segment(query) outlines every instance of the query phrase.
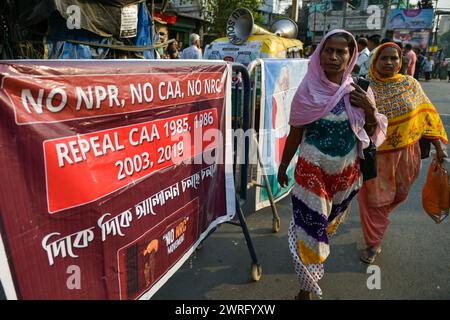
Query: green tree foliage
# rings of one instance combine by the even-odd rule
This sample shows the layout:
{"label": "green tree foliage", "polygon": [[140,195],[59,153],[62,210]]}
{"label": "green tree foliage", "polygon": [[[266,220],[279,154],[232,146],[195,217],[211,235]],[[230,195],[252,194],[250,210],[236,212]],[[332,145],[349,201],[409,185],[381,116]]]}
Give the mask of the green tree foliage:
{"label": "green tree foliage", "polygon": [[432,2],[434,1],[430,0],[422,0],[418,2],[418,4],[419,8],[424,9],[429,9],[433,8],[433,4]]}
{"label": "green tree foliage", "polygon": [[226,28],[228,19],[231,14],[235,9],[243,7],[249,9],[252,13],[256,24],[261,25],[263,20],[261,14],[257,11],[263,0],[207,0],[205,4],[204,10],[206,10],[206,16],[210,18],[211,23],[209,27],[208,33],[212,33],[221,36],[226,36]]}

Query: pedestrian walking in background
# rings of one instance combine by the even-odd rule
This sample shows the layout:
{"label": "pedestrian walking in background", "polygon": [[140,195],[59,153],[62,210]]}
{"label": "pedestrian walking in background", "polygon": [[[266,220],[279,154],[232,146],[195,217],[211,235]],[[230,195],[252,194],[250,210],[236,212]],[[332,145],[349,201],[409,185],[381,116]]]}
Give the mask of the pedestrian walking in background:
{"label": "pedestrian walking in background", "polygon": [[380,41],[381,37],[378,35],[373,35],[368,38],[368,48],[370,52],[368,59],[361,65],[359,73],[359,76],[366,77],[368,73],[370,65],[370,61],[376,48],[380,45]]}
{"label": "pedestrian walking in background", "polygon": [[363,252],[361,260],[367,263],[373,263],[378,254],[381,253],[381,243],[389,223],[389,214],[400,204],[406,200],[409,190],[418,176],[421,162],[421,153],[419,142],[421,138],[428,139],[435,146],[438,162],[446,156],[441,142],[447,143],[447,136],[438,112],[425,94],[419,82],[412,77],[399,74],[402,53],[400,48],[394,43],[386,43],[378,48],[373,57],[368,77],[374,93],[378,110],[387,116],[389,123],[386,140],[377,150],[377,177],[364,183],[358,195],[359,210],[364,237],[367,247]]}
{"label": "pedestrian walking in background", "polygon": [[201,45],[200,38],[198,34],[194,33],[190,35],[190,46],[182,51],[181,55],[181,59],[202,59]]}
{"label": "pedestrian walking in background", "polygon": [[434,63],[432,75],[432,78],[435,79],[439,78],[440,74],[439,75],[441,67],[444,60],[444,55],[442,50],[441,49],[434,55],[433,59]]}
{"label": "pedestrian walking in background", "polygon": [[404,55],[407,56],[408,60],[407,65],[407,75],[414,76],[415,72],[415,68],[417,59],[417,57],[414,51],[413,49],[412,51],[412,45],[410,44],[406,44],[405,46],[405,50]]}
{"label": "pedestrian walking in background", "polygon": [[446,67],[448,75],[448,82],[450,82],[450,58],[447,58],[446,61]]}
{"label": "pedestrian walking in background", "polygon": [[179,59],[180,57],[178,46],[178,45],[177,41],[173,41],[175,42],[170,43],[167,48],[167,52],[169,60],[170,59]]}
{"label": "pedestrian walking in background", "polygon": [[414,74],[414,78],[417,80],[419,80],[422,68],[422,65],[424,61],[425,60],[423,55],[421,54],[419,49],[414,49],[414,50],[416,54],[417,59],[416,61],[416,65]]}
{"label": "pedestrian walking in background", "polygon": [[[401,68],[399,72],[399,73],[403,75],[407,75],[409,62],[409,58],[407,54],[403,51],[403,53],[401,57]],[[400,47],[398,48],[403,49],[403,46],[401,42],[394,42]]]}
{"label": "pedestrian walking in background", "polygon": [[443,59],[441,62],[438,72],[439,78],[441,80],[447,80],[447,74],[448,76],[447,67],[447,59]]}
{"label": "pedestrian walking in background", "polygon": [[359,38],[357,41],[358,49],[358,53],[359,53],[357,61],[353,71],[354,74],[360,76],[364,76],[367,74],[364,74],[360,73],[361,68],[362,64],[366,62],[369,57],[370,51],[367,46],[368,42],[366,38]]}
{"label": "pedestrian walking in background", "polygon": [[434,61],[432,60],[431,56],[428,56],[425,62],[424,61],[424,66],[425,80],[428,81],[431,79],[431,74],[433,70],[434,65]]}
{"label": "pedestrian walking in background", "polygon": [[305,57],[308,58],[312,55],[313,51],[313,49],[312,45],[308,45],[305,49]]}
{"label": "pedestrian walking in background", "polygon": [[287,139],[278,173],[278,181],[282,187],[289,182],[285,171],[300,145],[300,152],[295,171],[295,182],[292,192],[293,214],[288,233],[289,247],[299,281],[300,289],[297,299],[311,299],[311,292],[320,297],[322,293],[318,283],[324,274],[323,264],[330,252],[329,240],[345,217],[350,203],[361,187],[362,181],[359,165],[362,149],[368,146],[371,138],[376,145],[380,145],[384,140],[387,124],[386,117],[378,113],[371,91],[366,92],[353,82],[351,74],[358,56],[356,51],[357,43],[353,36],[348,31],[336,29],[330,32],[324,37],[311,57],[306,75],[299,86],[292,102],[290,118],[290,132]]}

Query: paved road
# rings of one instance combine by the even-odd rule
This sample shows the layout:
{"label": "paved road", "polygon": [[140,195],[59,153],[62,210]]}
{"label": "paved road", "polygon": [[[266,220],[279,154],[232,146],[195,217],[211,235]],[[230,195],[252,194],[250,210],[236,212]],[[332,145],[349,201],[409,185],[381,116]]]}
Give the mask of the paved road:
{"label": "paved road", "polygon": [[442,81],[434,79],[428,82],[422,81],[420,82],[425,91],[441,114],[446,114],[450,115],[450,83],[447,81]]}
{"label": "paved road", "polygon": [[[421,190],[429,161],[423,161],[421,175],[414,185],[407,201],[392,213],[391,222],[383,243],[383,252],[377,263],[381,273],[381,289],[368,290],[367,285],[368,276],[367,266],[359,261],[358,256],[364,245],[356,202],[354,202],[348,220],[340,228],[332,241],[331,253],[325,264],[325,275],[320,284],[324,294],[322,299],[450,299],[450,218],[437,226],[423,211],[421,205]],[[204,246],[160,289],[153,299],[259,299],[292,299],[297,292],[297,280],[291,264],[287,243],[287,230],[292,208],[288,197],[277,204],[282,222],[280,233],[272,233],[271,212],[267,208],[246,217],[259,260],[263,268],[263,274],[260,282],[251,282],[250,267],[251,262],[242,233],[238,227],[230,225],[223,225],[204,242]],[[423,84],[424,89],[435,104],[440,113],[450,115],[450,83],[435,80]],[[447,131],[450,134],[450,116],[445,119]]]}

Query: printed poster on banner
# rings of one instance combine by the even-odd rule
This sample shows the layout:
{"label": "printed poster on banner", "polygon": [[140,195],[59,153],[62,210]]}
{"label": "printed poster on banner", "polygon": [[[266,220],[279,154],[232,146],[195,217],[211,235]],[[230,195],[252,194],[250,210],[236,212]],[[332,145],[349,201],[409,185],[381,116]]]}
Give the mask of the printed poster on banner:
{"label": "printed poster on banner", "polygon": [[8,299],[148,299],[176,272],[210,231],[218,225],[233,218],[235,211],[235,198],[232,168],[231,129],[231,67],[224,62],[192,62],[130,61],[24,60],[20,61],[4,61],[0,63],[0,224],[0,281]]}
{"label": "printed poster on banner", "polygon": [[121,9],[121,14],[120,37],[122,38],[128,38],[135,37],[137,33],[138,19],[138,5],[136,4],[131,4],[133,5],[126,6]]}
{"label": "printed poster on banner", "polygon": [[[270,183],[275,201],[279,200],[288,194],[293,185],[296,157],[295,155],[288,168],[287,173],[289,180],[289,186],[282,188],[278,183],[277,178],[277,174],[286,140],[290,130],[289,119],[291,103],[297,89],[306,74],[309,60],[305,59],[261,59],[262,67],[262,81],[263,85],[262,89],[259,137],[259,147],[262,152],[262,162]],[[270,205],[268,194],[265,188],[260,188],[256,195],[256,210],[266,207]],[[257,180],[259,184],[265,184],[262,175],[262,171],[258,167],[257,176]]]}
{"label": "printed poster on banner", "polygon": [[422,50],[427,49],[430,37],[430,30],[424,29],[420,30],[398,29],[394,30],[393,39],[395,41],[402,42],[404,46],[406,44],[411,44],[415,48],[419,48]]}
{"label": "printed poster on banner", "polygon": [[252,61],[260,57],[261,53],[262,41],[248,41],[241,45],[234,45],[228,42],[218,42],[214,42],[206,47],[204,55],[204,59],[211,60],[222,60],[230,62],[235,62],[240,63],[246,66]]}
{"label": "printed poster on banner", "polygon": [[393,9],[390,13],[389,17],[388,26],[388,30],[403,29],[431,29],[433,21],[434,13],[434,9]]}

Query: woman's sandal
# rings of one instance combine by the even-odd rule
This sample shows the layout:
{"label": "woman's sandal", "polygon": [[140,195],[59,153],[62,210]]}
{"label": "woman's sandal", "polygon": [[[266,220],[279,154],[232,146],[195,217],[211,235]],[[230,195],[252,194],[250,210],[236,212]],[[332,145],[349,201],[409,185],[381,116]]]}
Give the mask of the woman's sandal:
{"label": "woman's sandal", "polygon": [[297,300],[312,300],[312,296],[311,292],[300,290],[298,294],[296,295],[294,299]]}
{"label": "woman's sandal", "polygon": [[363,252],[363,255],[360,257],[361,261],[367,264],[373,264],[376,258],[381,252],[381,246],[379,246],[376,250],[375,247],[370,247],[366,248]]}

